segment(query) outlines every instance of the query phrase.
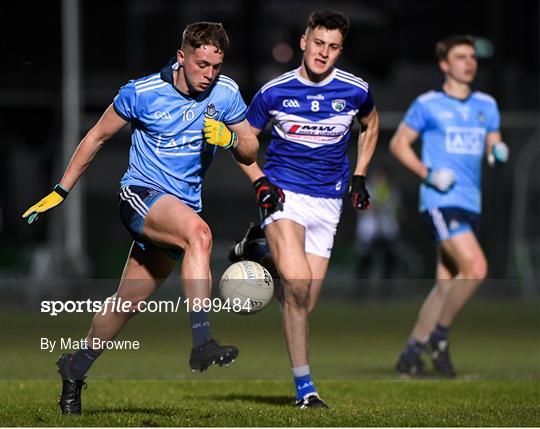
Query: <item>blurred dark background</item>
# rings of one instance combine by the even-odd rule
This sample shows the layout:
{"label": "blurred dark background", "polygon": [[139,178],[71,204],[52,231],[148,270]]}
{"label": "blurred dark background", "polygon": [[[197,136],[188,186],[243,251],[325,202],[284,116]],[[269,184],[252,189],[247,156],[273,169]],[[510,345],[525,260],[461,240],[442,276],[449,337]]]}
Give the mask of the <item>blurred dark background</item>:
{"label": "blurred dark background", "polygon": [[[0,278],[58,276],[119,277],[131,241],[117,214],[117,185],[128,164],[129,132],[123,131],[105,145],[77,187],[82,203],[80,230],[74,244],[67,246],[70,218],[65,206],[52,211],[31,227],[19,217],[28,207],[50,191],[65,168],[62,142],[69,113],[65,113],[67,72],[62,47],[76,39],[77,31],[67,32],[63,15],[69,8],[78,15],[78,32],[80,123],[72,146],[88,131],[115,96],[119,87],[131,79],[158,71],[176,52],[184,25],[201,20],[222,21],[232,41],[223,72],[237,81],[247,104],[262,83],[300,65],[299,39],[311,10],[330,9],[346,12],[351,21],[351,30],[338,66],[369,81],[381,118],[380,138],[370,171],[384,172],[389,187],[398,191],[393,213],[399,232],[391,239],[392,269],[385,268],[385,255],[362,263],[367,248],[355,238],[357,215],[346,203],[338,231],[328,282],[348,288],[357,277],[432,278],[435,262],[432,241],[417,212],[418,180],[389,156],[388,143],[407,106],[421,93],[441,86],[442,78],[434,58],[434,44],[441,38],[454,33],[470,33],[478,38],[479,71],[474,88],[494,95],[502,112],[502,134],[512,150],[508,166],[484,169],[484,208],[480,238],[490,264],[489,277],[517,279],[502,283],[506,293],[538,293],[540,254],[540,142],[539,1],[491,0],[333,1],[265,0],[194,1],[142,0],[109,2],[64,0],[34,3],[14,2],[0,6],[1,57],[0,78],[0,121],[3,155],[0,162]],[[229,155],[221,152],[208,173],[203,192],[204,216],[214,232],[214,272],[217,277],[226,265],[227,247],[242,235],[249,222],[257,219],[254,195],[249,182],[234,165]],[[356,156],[356,127],[350,147],[351,160]],[[268,144],[268,132],[261,137],[261,150]]]}

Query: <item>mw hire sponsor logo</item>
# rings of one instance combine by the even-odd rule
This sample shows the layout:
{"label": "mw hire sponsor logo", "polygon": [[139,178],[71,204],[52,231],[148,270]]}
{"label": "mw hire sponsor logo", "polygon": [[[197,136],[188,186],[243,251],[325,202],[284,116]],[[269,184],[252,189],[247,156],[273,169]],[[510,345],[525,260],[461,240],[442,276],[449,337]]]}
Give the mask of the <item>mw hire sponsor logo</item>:
{"label": "mw hire sponsor logo", "polygon": [[298,124],[292,124],[287,133],[289,134],[302,135],[332,136],[337,136],[342,134],[342,131],[340,131],[340,127],[338,125]]}

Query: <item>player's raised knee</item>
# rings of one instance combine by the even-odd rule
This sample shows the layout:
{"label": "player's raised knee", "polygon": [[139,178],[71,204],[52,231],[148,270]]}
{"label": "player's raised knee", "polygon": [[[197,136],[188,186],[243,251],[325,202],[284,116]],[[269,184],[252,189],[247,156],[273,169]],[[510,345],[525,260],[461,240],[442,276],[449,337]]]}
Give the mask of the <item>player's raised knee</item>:
{"label": "player's raised knee", "polygon": [[486,261],[483,258],[476,261],[475,262],[472,266],[472,273],[471,271],[472,278],[479,280],[483,280],[486,278],[487,274],[487,265]]}
{"label": "player's raised knee", "polygon": [[309,305],[310,280],[289,280],[284,288],[286,289],[285,296],[286,301],[290,303],[297,308],[308,308]]}
{"label": "player's raised knee", "polygon": [[190,226],[187,236],[187,246],[197,250],[209,253],[211,251],[212,243],[212,234],[210,228],[204,221],[200,221]]}
{"label": "player's raised knee", "polygon": [[485,259],[481,257],[477,257],[470,260],[466,268],[463,273],[463,276],[468,279],[480,280],[484,280],[487,275],[487,263]]}

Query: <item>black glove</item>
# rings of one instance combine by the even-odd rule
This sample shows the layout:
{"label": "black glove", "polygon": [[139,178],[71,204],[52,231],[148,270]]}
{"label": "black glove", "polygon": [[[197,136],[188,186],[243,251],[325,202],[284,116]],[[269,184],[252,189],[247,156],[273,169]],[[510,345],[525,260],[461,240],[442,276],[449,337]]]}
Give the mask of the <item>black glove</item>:
{"label": "black glove", "polygon": [[351,184],[349,188],[349,194],[351,198],[352,206],[355,208],[363,210],[367,209],[370,205],[370,200],[369,202],[370,195],[366,187],[366,177],[362,175],[354,175]]}
{"label": "black glove", "polygon": [[285,196],[281,188],[271,183],[266,176],[262,176],[253,183],[256,194],[256,198],[262,220],[272,213],[283,210],[283,204],[285,201]]}
{"label": "black glove", "polygon": [[244,260],[250,260],[260,263],[265,254],[269,252],[268,244],[263,230],[260,225],[259,226],[251,222],[249,227],[243,238],[239,241],[236,241],[234,245],[229,250],[229,261],[233,263]]}

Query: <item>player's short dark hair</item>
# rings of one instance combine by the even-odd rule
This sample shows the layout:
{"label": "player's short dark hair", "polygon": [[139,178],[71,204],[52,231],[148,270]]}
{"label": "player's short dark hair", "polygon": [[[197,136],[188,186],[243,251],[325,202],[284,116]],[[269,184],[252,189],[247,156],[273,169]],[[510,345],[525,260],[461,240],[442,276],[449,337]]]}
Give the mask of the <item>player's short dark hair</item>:
{"label": "player's short dark hair", "polygon": [[441,40],[436,44],[435,53],[437,60],[446,60],[448,56],[449,51],[454,47],[458,45],[468,45],[474,48],[475,46],[475,40],[473,36],[469,35],[451,35]]}
{"label": "player's short dark hair", "polygon": [[318,27],[322,27],[327,29],[332,30],[336,29],[340,31],[344,40],[347,35],[349,31],[350,25],[348,17],[343,14],[339,12],[329,11],[316,11],[311,13],[308,19],[307,26],[308,30],[313,30]]}
{"label": "player's short dark hair", "polygon": [[198,22],[187,25],[182,35],[182,47],[188,45],[195,49],[203,45],[211,45],[216,47],[220,51],[224,52],[228,50],[229,46],[229,38],[222,24],[221,23],[207,22]]}

